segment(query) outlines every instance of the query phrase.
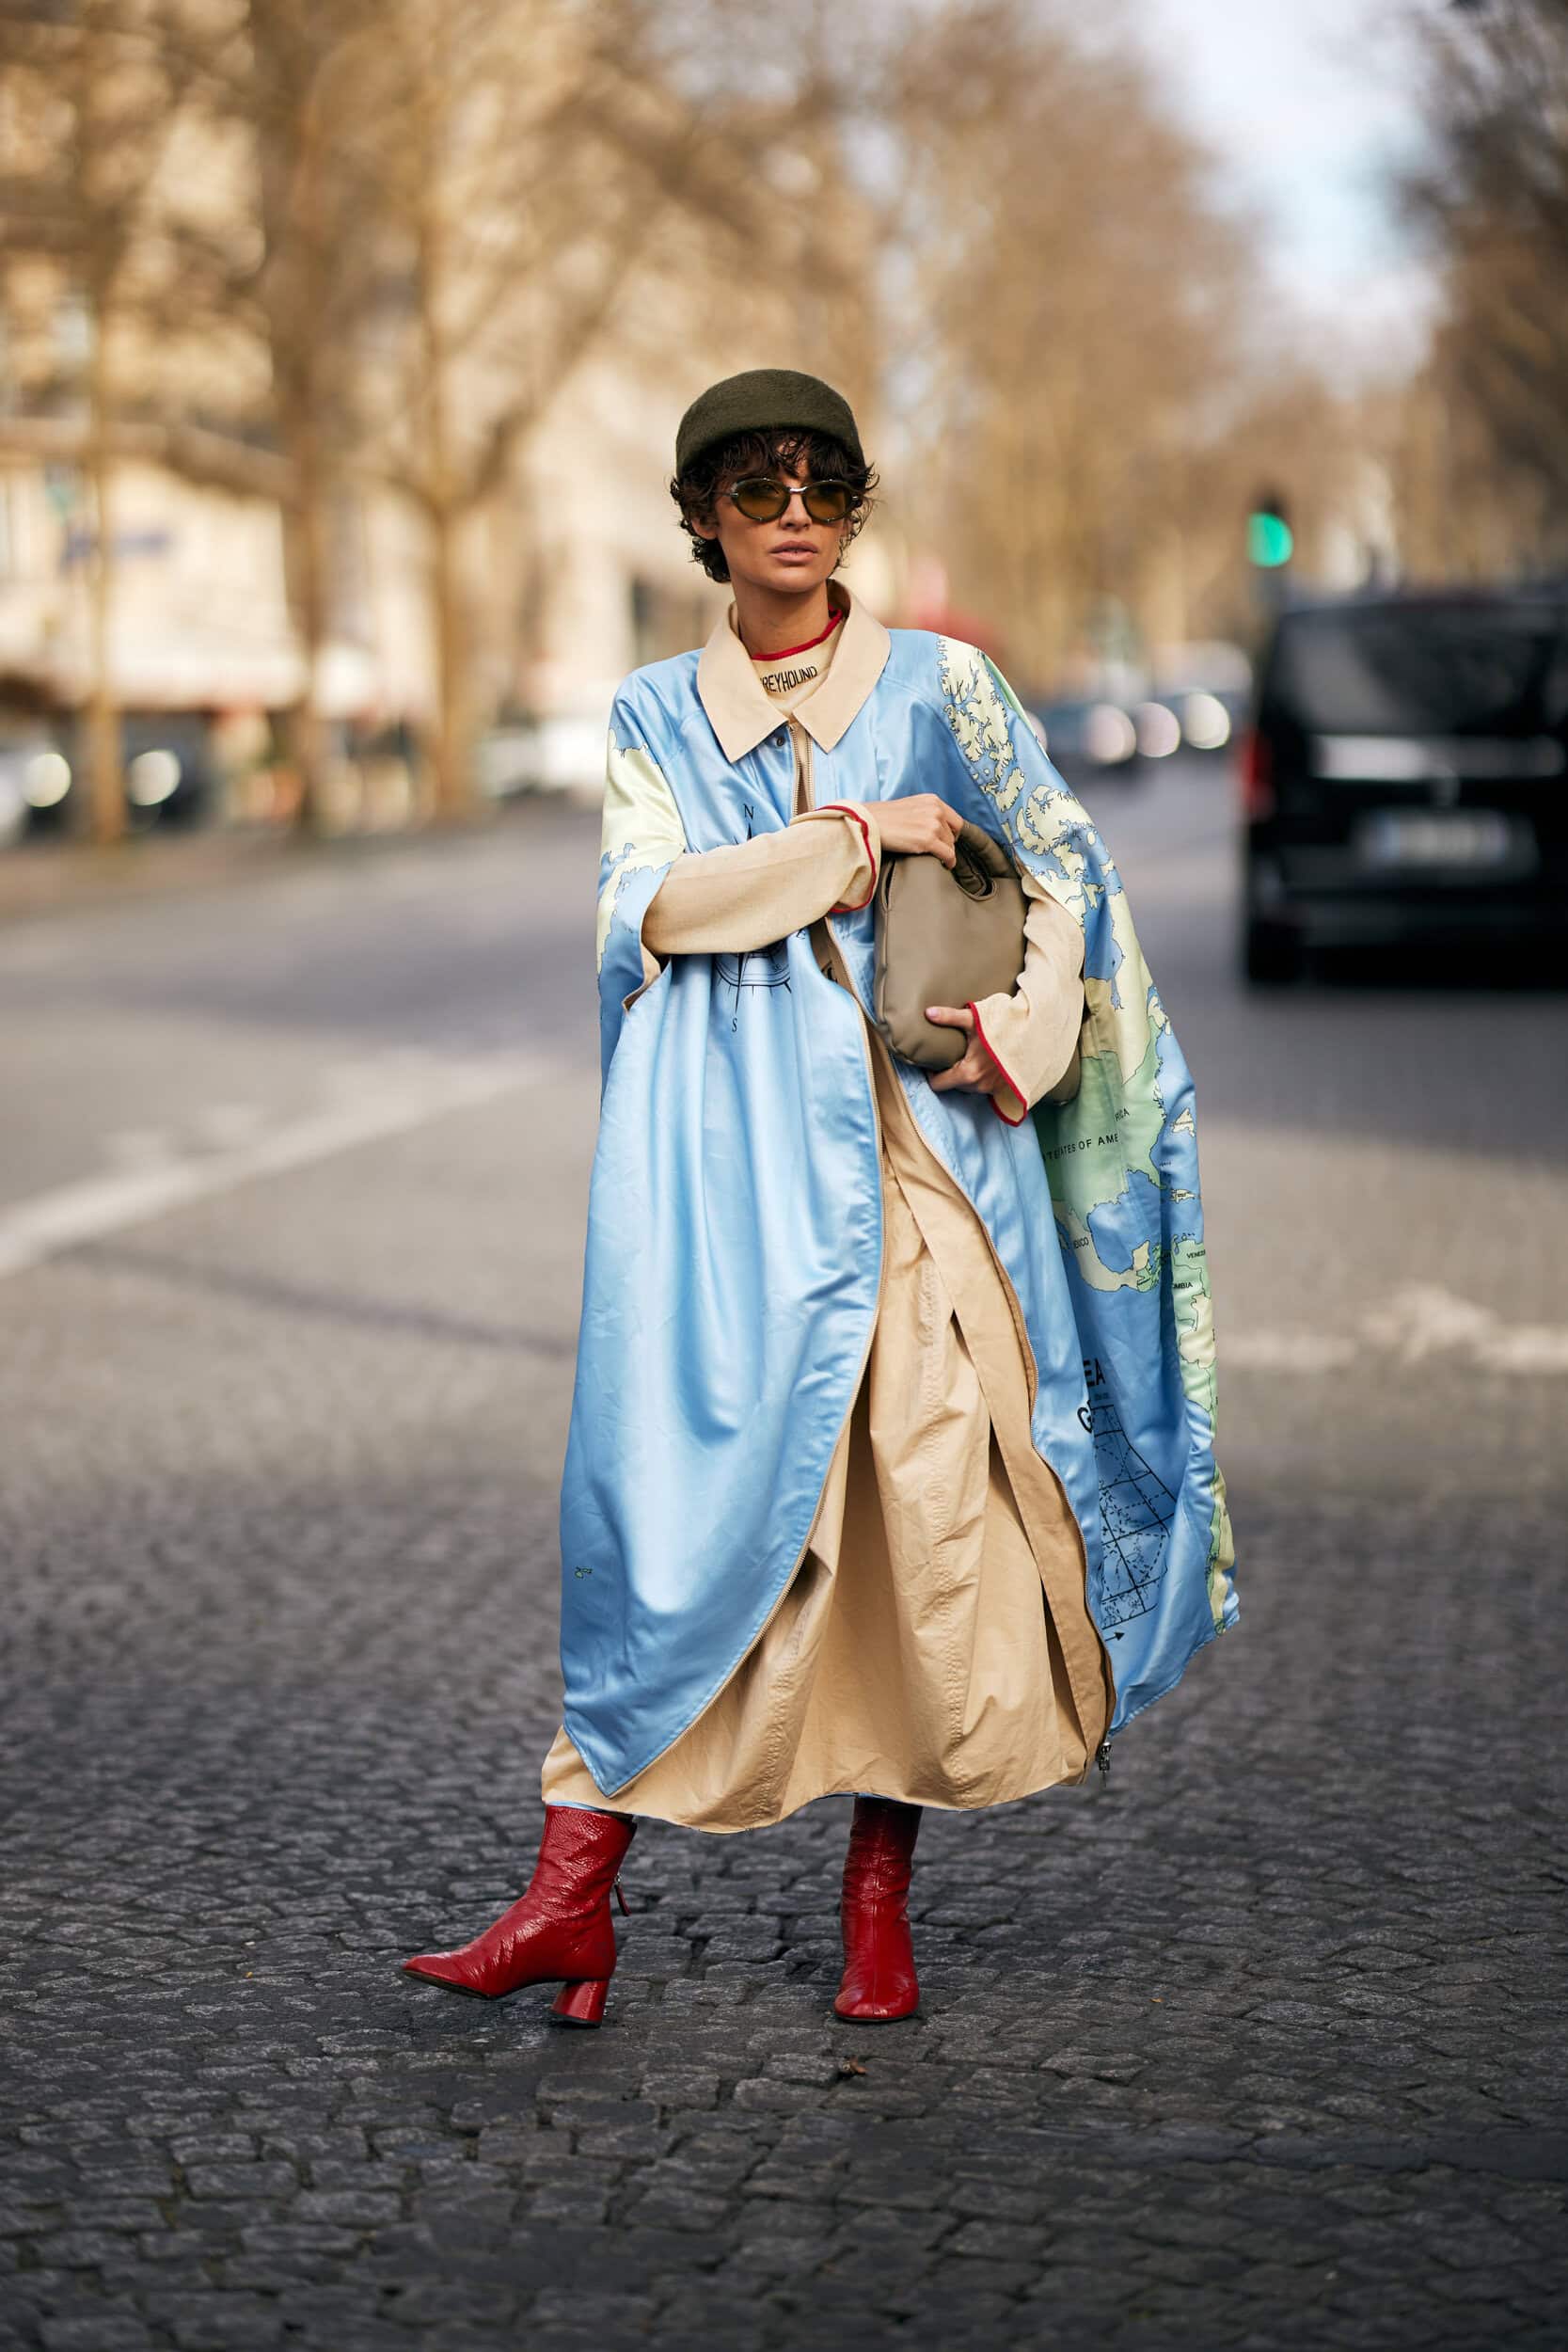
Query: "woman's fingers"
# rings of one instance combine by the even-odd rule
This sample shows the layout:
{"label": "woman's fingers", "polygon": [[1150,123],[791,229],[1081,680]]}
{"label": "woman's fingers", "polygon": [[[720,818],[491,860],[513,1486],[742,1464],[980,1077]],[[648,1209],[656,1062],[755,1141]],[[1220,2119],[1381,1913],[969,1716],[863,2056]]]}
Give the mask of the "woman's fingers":
{"label": "woman's fingers", "polygon": [[[942,1072],[927,1074],[934,1090],[946,1090],[960,1087],[972,1088],[984,1092],[992,1091],[994,1074],[988,1057],[973,1041],[959,1060]],[[926,1008],[927,1018],[942,1025],[958,1025],[973,1037],[975,1018],[968,1008],[933,1005]]]}
{"label": "woman's fingers", "polygon": [[935,794],[923,794],[893,799],[880,804],[883,848],[899,854],[932,854],[951,869],[957,865],[954,842],[963,821],[959,813]]}
{"label": "woman's fingers", "polygon": [[936,856],[950,868],[956,865],[955,834],[946,824],[946,811],[935,815],[931,824],[928,842],[928,853]]}
{"label": "woman's fingers", "polygon": [[946,803],[939,803],[939,823],[941,830],[941,839],[938,853],[950,869],[956,867],[956,840],[964,819]]}
{"label": "woman's fingers", "polygon": [[927,1073],[933,1090],[966,1089],[987,1094],[994,1092],[998,1083],[994,1071],[971,1050],[961,1060],[943,1072]]}
{"label": "woman's fingers", "polygon": [[942,1028],[960,1028],[970,1037],[963,1053],[948,1071],[929,1071],[926,1073],[939,1095],[954,1087],[973,1087],[980,1095],[997,1092],[997,1075],[992,1059],[975,1036],[975,1018],[967,1005],[927,1005],[927,1021],[934,1021]]}

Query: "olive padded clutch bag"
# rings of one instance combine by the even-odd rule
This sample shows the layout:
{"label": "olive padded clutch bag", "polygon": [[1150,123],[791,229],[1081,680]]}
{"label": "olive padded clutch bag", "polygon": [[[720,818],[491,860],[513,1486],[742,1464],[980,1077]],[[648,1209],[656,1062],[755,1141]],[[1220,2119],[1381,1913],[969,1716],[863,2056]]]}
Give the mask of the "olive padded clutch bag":
{"label": "olive padded clutch bag", "polygon": [[[927,1004],[958,1005],[1014,989],[1025,959],[1025,896],[1009,851],[980,827],[966,819],[954,842],[956,864],[951,870],[934,854],[889,854],[882,863],[874,907],[874,1021],[890,1051],[925,1069],[947,1069],[961,1058],[970,1040],[963,1029],[927,1022]],[[1069,1101],[1078,1089],[1079,1057],[1076,1047],[1070,1067],[1044,1099],[1053,1102]]]}

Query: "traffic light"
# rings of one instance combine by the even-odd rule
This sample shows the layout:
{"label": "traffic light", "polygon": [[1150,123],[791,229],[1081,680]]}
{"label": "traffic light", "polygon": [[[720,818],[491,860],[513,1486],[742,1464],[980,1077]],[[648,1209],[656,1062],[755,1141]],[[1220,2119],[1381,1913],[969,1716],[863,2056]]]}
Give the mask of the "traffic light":
{"label": "traffic light", "polygon": [[1290,563],[1294,549],[1294,542],[1283,496],[1278,491],[1264,489],[1256,495],[1247,522],[1247,543],[1249,561],[1261,569],[1276,569]]}

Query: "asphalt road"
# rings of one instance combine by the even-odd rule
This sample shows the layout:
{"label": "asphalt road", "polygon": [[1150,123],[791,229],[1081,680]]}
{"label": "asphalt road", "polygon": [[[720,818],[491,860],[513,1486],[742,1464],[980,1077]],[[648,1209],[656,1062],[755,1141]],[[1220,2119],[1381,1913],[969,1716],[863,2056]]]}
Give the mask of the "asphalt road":
{"label": "asphalt road", "polygon": [[1233,977],[1227,781],[1196,764],[1097,796],[1153,972],[1195,1073],[1220,1351],[1221,1447],[1239,1543],[1242,1624],[1117,1743],[1111,1782],[977,1815],[927,1815],[914,1881],[924,2016],[880,2032],[831,2019],[846,1800],[742,1839],[640,1829],[609,2025],[595,2036],[549,2028],[543,1991],[487,2007],[411,1984],[397,1959],[476,1931],[519,1889],[538,1841],[537,1761],[558,1723],[555,1523],[598,1089],[592,938],[597,814],[539,803],[484,839],[406,844],[230,887],[25,922],[0,938],[0,1391],[7,2117],[0,2143],[0,2342],[60,2352],[714,2345],[1559,2346],[1568,2157],[1561,2011],[1568,1359],[1563,995],[1487,986],[1484,972],[1402,968],[1250,998]]}

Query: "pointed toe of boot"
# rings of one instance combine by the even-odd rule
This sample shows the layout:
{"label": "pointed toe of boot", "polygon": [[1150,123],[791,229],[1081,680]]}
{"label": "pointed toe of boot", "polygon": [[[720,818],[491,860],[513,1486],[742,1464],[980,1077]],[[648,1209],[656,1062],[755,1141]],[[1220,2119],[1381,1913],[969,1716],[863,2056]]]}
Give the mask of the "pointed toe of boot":
{"label": "pointed toe of boot", "polygon": [[457,1992],[496,1999],[531,1984],[561,1981],[571,1998],[560,2013],[575,2024],[597,2024],[604,2010],[604,1992],[618,1958],[609,1899],[635,1828],[635,1820],[588,1808],[547,1805],[539,1856],[528,1891],[480,1935],[460,1947],[412,1956],[402,1963],[403,1972]]}
{"label": "pointed toe of boot", "polygon": [[483,1989],[469,1980],[464,1957],[458,1952],[418,1954],[401,1963],[403,1972],[420,1979],[441,1985],[451,1990],[483,1995]]}

